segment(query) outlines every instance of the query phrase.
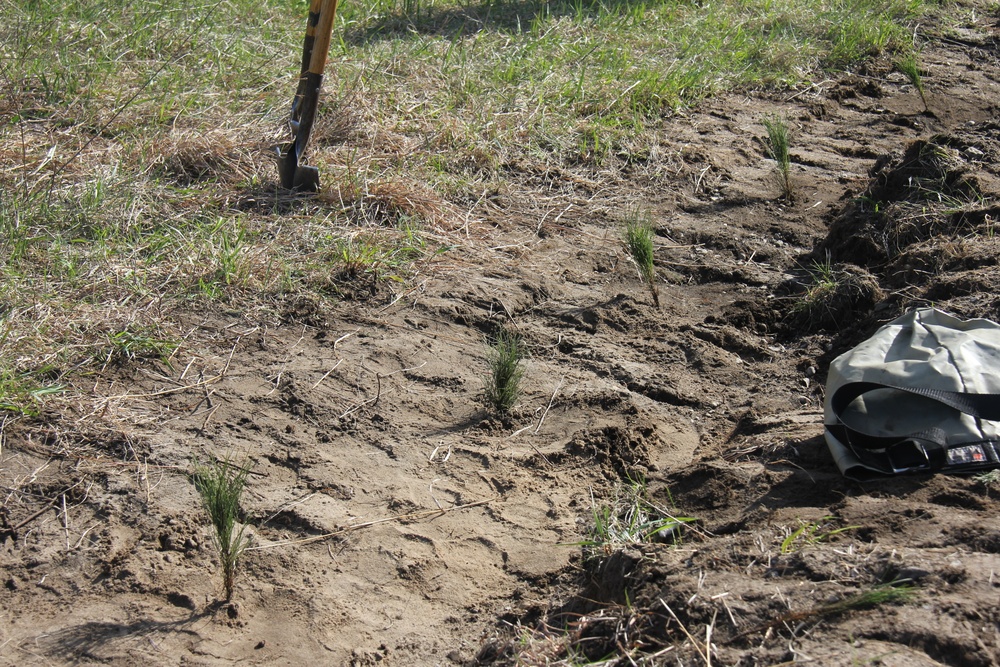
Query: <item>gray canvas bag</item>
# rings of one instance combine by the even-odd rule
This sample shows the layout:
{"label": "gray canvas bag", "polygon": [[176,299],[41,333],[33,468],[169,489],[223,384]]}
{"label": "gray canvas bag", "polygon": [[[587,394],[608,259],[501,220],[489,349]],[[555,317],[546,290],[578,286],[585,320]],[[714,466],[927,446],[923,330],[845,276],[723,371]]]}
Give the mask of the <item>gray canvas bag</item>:
{"label": "gray canvas bag", "polygon": [[834,360],[828,374],[824,421],[826,442],[841,472],[847,477],[861,479],[912,472],[972,472],[1000,466],[1000,326],[987,319],[961,320],[935,308],[916,309],[879,329],[871,338]]}

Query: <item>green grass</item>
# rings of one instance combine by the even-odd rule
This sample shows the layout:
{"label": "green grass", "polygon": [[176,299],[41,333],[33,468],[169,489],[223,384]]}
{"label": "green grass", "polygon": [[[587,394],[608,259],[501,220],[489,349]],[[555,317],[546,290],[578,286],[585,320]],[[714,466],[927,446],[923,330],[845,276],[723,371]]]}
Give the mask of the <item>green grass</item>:
{"label": "green grass", "polygon": [[838,535],[857,529],[859,526],[847,526],[835,528],[831,525],[832,516],[826,516],[818,521],[810,522],[802,522],[797,529],[790,530],[782,542],[780,549],[783,554],[792,553],[799,550],[805,545],[813,545],[828,541]]}
{"label": "green grass", "polygon": [[988,471],[973,476],[974,480],[988,489],[1000,489],[1000,468]]}
{"label": "green grass", "polygon": [[649,213],[637,208],[629,212],[625,220],[624,239],[627,252],[637,267],[640,275],[649,288],[656,308],[660,306],[654,263],[654,233],[651,218]]}
{"label": "green grass", "polygon": [[178,348],[179,344],[175,339],[163,337],[154,329],[147,327],[128,327],[123,330],[107,334],[108,348],[105,359],[105,363],[113,361],[124,363],[144,359],[158,359],[169,364],[169,357]]}
{"label": "green grass", "polygon": [[685,524],[693,522],[695,518],[679,516],[652,502],[648,496],[644,480],[629,480],[616,483],[610,497],[600,502],[592,499],[592,512],[593,524],[586,539],[578,543],[583,548],[585,560],[600,560],[619,550],[641,544],[656,542],[678,543],[681,538],[681,530]]}
{"label": "green grass", "polygon": [[762,120],[768,135],[767,140],[767,146],[769,154],[775,161],[778,180],[782,192],[782,196],[791,201],[794,194],[791,180],[790,131],[787,123],[784,119],[777,116],[773,116]]}
{"label": "green grass", "polygon": [[831,258],[827,257],[823,260],[813,260],[808,270],[808,281],[805,287],[805,291],[792,306],[791,311],[808,319],[819,318],[823,311],[828,308],[829,300],[834,297],[837,293],[841,278],[837,269],[832,265]]}
{"label": "green grass", "polygon": [[488,342],[486,357],[488,372],[484,379],[485,389],[485,401],[488,407],[499,415],[505,415],[509,413],[521,395],[521,385],[524,373],[523,362],[526,355],[526,350],[520,335],[507,329],[502,329]]}
{"label": "green grass", "polygon": [[0,369],[0,410],[18,415],[34,416],[39,414],[39,406],[44,398],[61,393],[64,389],[63,385],[50,382],[44,379],[45,372],[28,373],[12,371],[7,369]]}
{"label": "green grass", "polygon": [[837,281],[837,274],[829,255],[824,260],[812,260],[809,271],[812,281],[811,289],[815,290],[824,291],[835,288]]}
{"label": "green grass", "polygon": [[238,563],[244,551],[249,544],[249,536],[246,532],[246,524],[239,524],[241,498],[250,472],[249,462],[238,467],[227,459],[208,466],[196,466],[192,479],[215,529],[215,542],[218,550],[223,576],[223,582],[227,601],[232,600]]}

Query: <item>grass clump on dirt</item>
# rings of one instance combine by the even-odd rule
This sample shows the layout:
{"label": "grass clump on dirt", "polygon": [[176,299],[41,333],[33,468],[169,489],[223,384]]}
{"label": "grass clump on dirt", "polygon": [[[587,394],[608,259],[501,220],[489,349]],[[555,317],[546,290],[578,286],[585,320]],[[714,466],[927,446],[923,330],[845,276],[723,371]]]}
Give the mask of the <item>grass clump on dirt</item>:
{"label": "grass clump on dirt", "polygon": [[522,365],[526,352],[521,335],[502,327],[488,343],[486,357],[488,372],[484,380],[485,386],[485,400],[489,408],[499,415],[504,416],[509,414],[521,394],[521,384],[525,370]]}
{"label": "grass clump on dirt", "polygon": [[790,324],[797,329],[811,332],[842,328],[853,322],[864,318],[886,295],[873,275],[863,268],[847,264],[835,265],[827,255],[823,260],[814,260],[801,281],[796,281],[793,292],[789,297],[788,315]]}
{"label": "grass clump on dirt", "polygon": [[635,263],[643,280],[649,288],[655,305],[658,309],[660,305],[654,265],[654,233],[649,213],[636,208],[629,213],[625,221],[624,240],[629,255]]}
{"label": "grass clump on dirt", "polygon": [[684,525],[696,520],[690,517],[681,517],[650,501],[644,480],[629,480],[616,483],[611,495],[607,500],[598,503],[592,496],[592,510],[593,524],[588,538],[578,543],[583,549],[586,560],[600,560],[619,550],[646,543],[657,542],[677,543],[681,538],[681,530]]}
{"label": "grass clump on dirt", "polygon": [[787,536],[782,541],[780,549],[782,554],[792,553],[798,550],[804,545],[813,545],[828,541],[838,535],[857,529],[856,525],[833,528],[830,523],[834,516],[827,516],[817,521],[803,522],[797,529],[789,531]]}
{"label": "grass clump on dirt", "polygon": [[762,121],[768,134],[767,143],[768,152],[775,161],[778,181],[784,198],[789,200],[793,199],[793,189],[791,179],[790,132],[787,122],[782,118],[774,116]]}
{"label": "grass clump on dirt", "polygon": [[179,344],[176,340],[162,336],[153,329],[128,327],[123,330],[107,334],[108,348],[105,364],[114,361],[124,363],[141,359],[157,359],[169,365],[169,357],[178,348]]}
{"label": "grass clump on dirt", "polygon": [[240,502],[250,471],[249,462],[238,467],[227,458],[208,466],[197,466],[192,478],[215,529],[215,541],[219,554],[223,575],[223,582],[227,602],[232,599],[238,562],[249,543],[249,536],[246,531],[246,524],[239,524]]}
{"label": "grass clump on dirt", "polygon": [[827,308],[827,303],[836,293],[841,280],[829,257],[823,260],[813,260],[807,272],[808,276],[805,291],[792,308],[792,312],[802,315],[809,319],[822,319],[822,315]]}
{"label": "grass clump on dirt", "polygon": [[39,405],[45,397],[55,395],[65,390],[63,385],[46,383],[41,376],[45,373],[19,373],[5,368],[0,370],[0,409],[15,414],[30,416],[35,416],[39,414]]}

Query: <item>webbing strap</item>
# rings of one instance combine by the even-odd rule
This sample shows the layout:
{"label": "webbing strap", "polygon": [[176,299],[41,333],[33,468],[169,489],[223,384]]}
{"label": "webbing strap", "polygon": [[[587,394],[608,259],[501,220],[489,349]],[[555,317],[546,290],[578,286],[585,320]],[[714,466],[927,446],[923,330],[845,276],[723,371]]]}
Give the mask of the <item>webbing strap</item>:
{"label": "webbing strap", "polygon": [[992,421],[1000,421],[1000,394],[974,394],[916,387],[908,387],[872,382],[850,382],[839,387],[831,399],[831,406],[838,417],[852,401],[865,393],[880,389],[892,389],[930,398],[971,416]]}
{"label": "webbing strap", "polygon": [[950,448],[958,449],[973,444],[980,444],[987,461],[949,463],[947,435],[942,429],[934,428],[899,436],[877,436],[852,428],[843,422],[842,413],[854,400],[868,392],[883,389],[891,389],[929,398],[971,416],[992,421],[1000,421],[1000,394],[972,394],[932,389],[906,387],[874,382],[853,382],[840,386],[831,398],[831,407],[838,423],[825,425],[831,434],[848,447],[863,464],[893,474],[914,470],[938,471],[946,468],[955,470],[980,468],[985,464],[994,465],[998,462],[996,445],[991,442],[957,444]]}

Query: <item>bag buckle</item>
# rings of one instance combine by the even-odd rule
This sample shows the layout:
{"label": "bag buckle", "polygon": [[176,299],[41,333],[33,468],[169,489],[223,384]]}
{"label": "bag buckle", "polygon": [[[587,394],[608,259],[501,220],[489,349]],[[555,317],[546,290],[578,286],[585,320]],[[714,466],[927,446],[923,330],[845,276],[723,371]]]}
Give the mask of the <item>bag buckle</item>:
{"label": "bag buckle", "polygon": [[925,447],[920,443],[912,440],[908,440],[892,446],[886,450],[886,455],[893,474],[899,474],[919,470],[927,470],[931,468],[931,459]]}

